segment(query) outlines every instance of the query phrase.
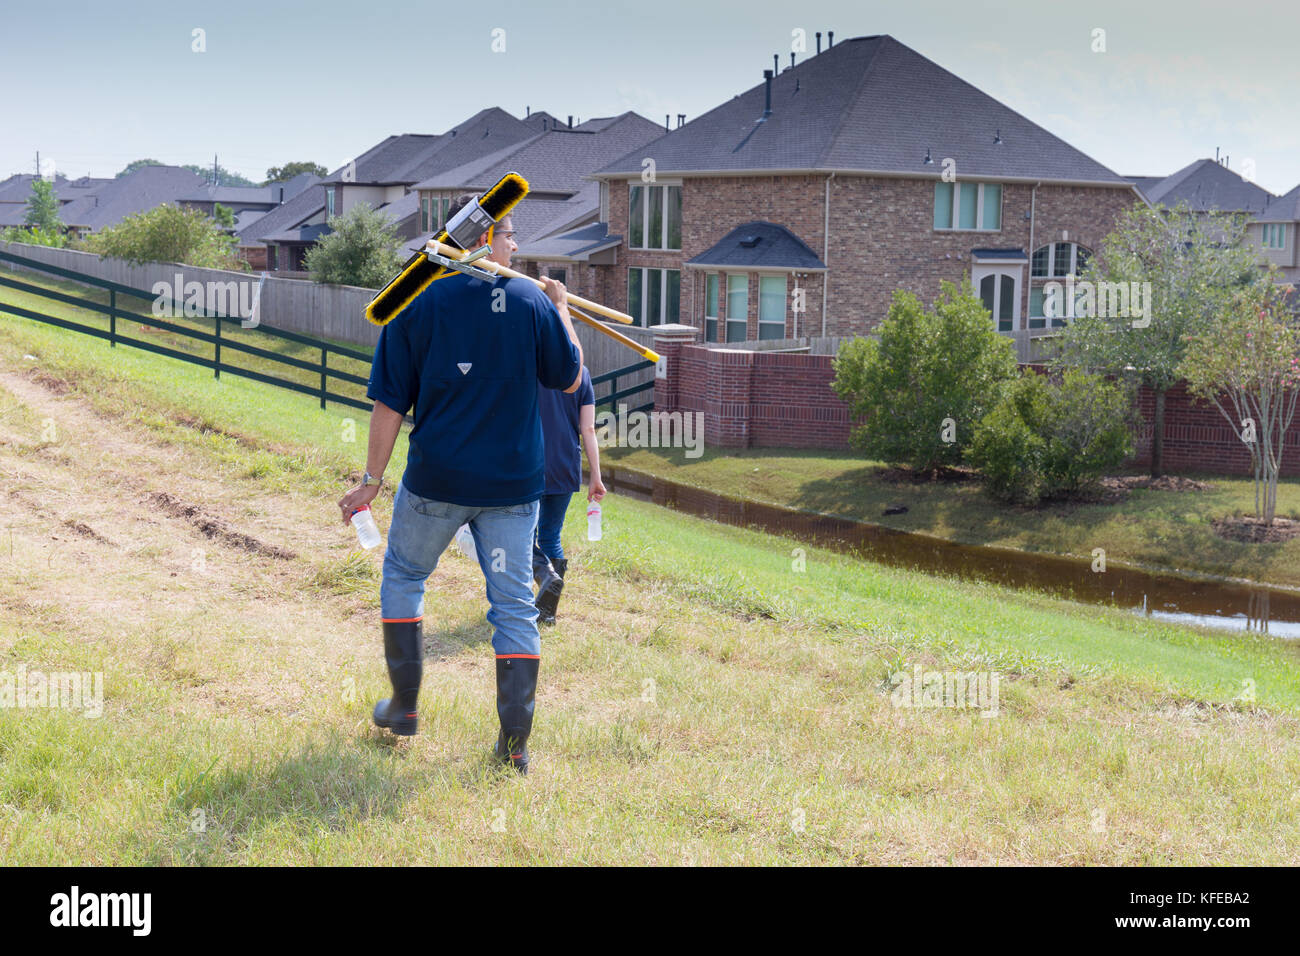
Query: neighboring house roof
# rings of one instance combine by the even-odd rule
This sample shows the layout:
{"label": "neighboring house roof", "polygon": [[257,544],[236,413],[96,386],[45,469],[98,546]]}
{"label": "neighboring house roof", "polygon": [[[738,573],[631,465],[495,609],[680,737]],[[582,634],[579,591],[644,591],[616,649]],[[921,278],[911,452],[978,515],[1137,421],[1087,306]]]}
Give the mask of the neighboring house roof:
{"label": "neighboring house roof", "polygon": [[313,243],[323,236],[328,234],[332,231],[324,222],[310,225],[299,226],[280,232],[264,236],[264,242],[273,243]]}
{"label": "neighboring house roof", "polygon": [[273,203],[277,201],[272,187],[243,187],[206,185],[193,193],[180,197],[181,201],[233,203],[251,203],[258,204]]}
{"label": "neighboring house roof", "polygon": [[543,259],[570,259],[583,260],[593,253],[619,245],[622,240],[622,235],[608,235],[607,224],[597,222],[535,241],[520,249],[520,258]]}
{"label": "neighboring house roof", "polygon": [[234,231],[237,232],[242,229],[250,227],[253,223],[267,215],[267,211],[262,210],[248,209],[235,214],[234,218],[235,224]]}
{"label": "neighboring house roof", "polygon": [[443,172],[418,183],[417,189],[483,190],[490,187],[509,171],[517,171],[528,180],[531,193],[571,194],[579,190],[585,176],[614,158],[645,145],[661,134],[660,126],[629,110],[596,131],[581,131],[565,127],[535,136],[470,164]]}
{"label": "neighboring house roof", "polygon": [[[111,178],[82,177],[75,179],[69,179],[61,175],[57,175],[53,181],[55,195],[58,200],[65,203],[92,194],[107,184],[114,182]],[[15,203],[25,204],[31,196],[32,183],[37,177],[32,174],[16,174],[0,182],[0,204]]]}
{"label": "neighboring house roof", "polygon": [[380,207],[380,211],[394,223],[399,224],[407,219],[416,215],[419,211],[419,194],[412,191],[395,200]]}
{"label": "neighboring house roof", "polygon": [[96,230],[117,224],[130,215],[149,210],[166,203],[178,201],[181,197],[193,193],[203,186],[203,178],[186,169],[170,166],[144,166],[127,175],[105,183],[89,195],[66,204],[59,211],[60,218],[66,225]]}
{"label": "neighboring house roof", "polygon": [[521,121],[537,132],[543,131],[543,127],[550,129],[561,125],[559,120],[551,114],[545,111],[540,111],[536,112],[531,112]]}
{"label": "neighboring house roof", "polygon": [[1172,207],[1184,202],[1192,211],[1203,212],[1214,210],[1261,213],[1275,196],[1212,159],[1200,159],[1153,184],[1140,188],[1144,196],[1152,203]]}
{"label": "neighboring house roof", "polygon": [[819,271],[827,269],[811,248],[784,226],[765,221],[754,221],[734,228],[712,247],[687,261],[687,265],[702,266],[785,269],[803,271]]}
{"label": "neighboring house roof", "polygon": [[[537,134],[536,130],[497,107],[481,110],[462,123],[441,135],[407,134],[390,136],[355,159],[355,171],[346,165],[325,178],[324,183],[393,184],[411,184]],[[346,170],[349,178],[345,181],[343,175]]]}
{"label": "neighboring house roof", "polygon": [[1275,199],[1266,206],[1264,210],[1255,217],[1257,221],[1282,222],[1300,221],[1300,184],[1279,198]]}
{"label": "neighboring house roof", "polygon": [[[776,75],[771,82],[772,114],[762,123],[766,87],[763,81],[712,110],[600,169],[596,176],[624,176],[640,172],[643,157],[654,158],[658,175],[746,171],[830,170],[940,177],[945,157],[955,159],[958,177],[1128,185],[1126,180],[1036,124],[891,37],[875,36],[846,40]],[[933,164],[922,162],[929,151]]]}
{"label": "neighboring house roof", "polygon": [[307,220],[323,212],[327,206],[324,187],[317,182],[268,212],[250,226],[242,226],[235,231],[239,246],[262,246],[269,236],[300,225]]}
{"label": "neighboring house roof", "polygon": [[1150,189],[1163,181],[1167,177],[1157,176],[1125,176],[1126,179],[1137,187],[1143,196],[1147,196]]}

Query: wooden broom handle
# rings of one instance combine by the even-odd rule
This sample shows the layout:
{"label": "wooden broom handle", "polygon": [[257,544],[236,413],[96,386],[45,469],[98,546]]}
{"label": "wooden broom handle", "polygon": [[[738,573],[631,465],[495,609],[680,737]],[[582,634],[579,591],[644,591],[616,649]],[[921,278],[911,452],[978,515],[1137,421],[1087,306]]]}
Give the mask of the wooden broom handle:
{"label": "wooden broom handle", "polygon": [[[566,291],[566,299],[568,303],[623,324],[633,324],[634,320],[631,316],[586,299]],[[538,288],[545,289],[545,284],[541,281],[501,265],[487,258],[479,258],[472,265],[503,276],[524,279],[535,284]],[[466,252],[431,238],[426,248],[450,259],[460,260],[466,256]]]}

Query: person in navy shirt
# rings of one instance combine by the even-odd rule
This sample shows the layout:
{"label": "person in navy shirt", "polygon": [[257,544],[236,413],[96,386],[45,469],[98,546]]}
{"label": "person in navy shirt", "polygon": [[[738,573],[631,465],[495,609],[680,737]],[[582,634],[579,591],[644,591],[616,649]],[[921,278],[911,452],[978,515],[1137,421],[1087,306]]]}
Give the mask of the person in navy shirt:
{"label": "person in navy shirt", "polygon": [[[569,317],[563,284],[546,278],[544,293],[526,279],[504,278],[488,281],[453,272],[436,280],[382,329],[374,354],[367,394],[373,401],[366,475],[339,503],[344,522],[376,496],[406,412],[414,410],[407,465],[394,497],[380,592],[384,648],[394,695],[375,706],[373,722],[402,736],[416,733],[418,692],[422,673],[425,582],[460,525],[469,524],[485,581],[496,657],[497,703],[501,727],[495,755],[526,774],[540,651],[531,578],[531,550],[546,473],[538,407],[538,385],[573,393],[581,386],[582,352]],[[516,247],[509,215],[481,237],[476,245],[492,243],[491,260],[507,266]],[[451,206],[449,216],[475,197],[464,196]]]}
{"label": "person in navy shirt", "polygon": [[581,462],[578,442],[581,437],[589,462],[588,501],[600,501],[606,493],[600,474],[599,448],[595,432],[595,398],[589,370],[584,365],[581,384],[577,392],[567,393],[539,386],[538,399],[545,445],[545,492],[541,498],[537,531],[533,547],[533,575],[538,587],[536,602],[539,613],[539,623],[554,623],[558,602],[564,586],[568,563],[561,542],[561,532],[572,495],[579,491],[581,483]]}

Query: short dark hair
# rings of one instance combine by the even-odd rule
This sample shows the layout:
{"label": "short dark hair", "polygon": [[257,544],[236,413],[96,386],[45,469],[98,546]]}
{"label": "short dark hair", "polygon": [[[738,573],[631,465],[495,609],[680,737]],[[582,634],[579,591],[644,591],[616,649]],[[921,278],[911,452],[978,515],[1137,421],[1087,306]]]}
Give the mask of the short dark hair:
{"label": "short dark hair", "polygon": [[450,221],[458,212],[471,202],[475,201],[478,197],[472,193],[466,193],[457,197],[450,202],[446,215],[446,221]]}

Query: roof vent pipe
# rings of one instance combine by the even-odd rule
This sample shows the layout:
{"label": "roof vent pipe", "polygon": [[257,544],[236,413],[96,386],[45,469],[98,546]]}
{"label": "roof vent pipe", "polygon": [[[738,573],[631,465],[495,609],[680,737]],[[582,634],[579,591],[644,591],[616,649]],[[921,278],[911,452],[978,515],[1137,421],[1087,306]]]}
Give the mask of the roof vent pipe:
{"label": "roof vent pipe", "polygon": [[773,75],[773,71],[764,70],[765,86],[765,105],[763,115],[763,119],[769,118],[772,112],[771,107],[771,83]]}
{"label": "roof vent pipe", "polygon": [[821,51],[821,41],[822,33],[818,30],[815,35],[816,37],[816,51],[819,55]]}
{"label": "roof vent pipe", "polygon": [[834,34],[833,31],[828,31],[828,49],[833,46],[833,38]]}

